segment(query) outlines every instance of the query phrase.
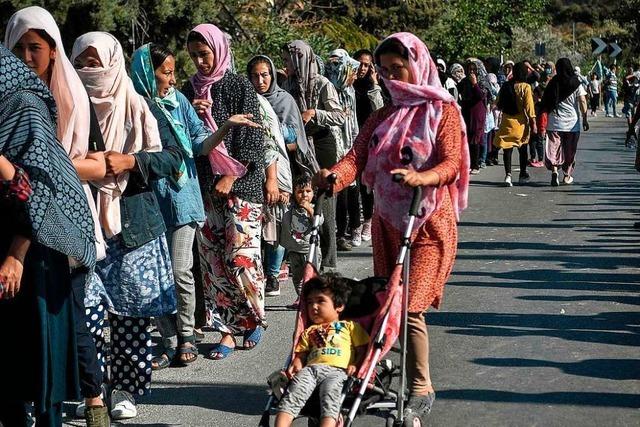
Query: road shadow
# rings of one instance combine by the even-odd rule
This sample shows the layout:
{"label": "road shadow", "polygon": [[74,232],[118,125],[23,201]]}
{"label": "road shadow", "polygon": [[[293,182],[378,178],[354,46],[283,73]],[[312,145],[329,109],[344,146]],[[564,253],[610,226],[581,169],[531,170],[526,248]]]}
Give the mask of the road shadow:
{"label": "road shadow", "polygon": [[495,313],[451,312],[430,312],[426,317],[428,324],[440,326],[445,328],[445,333],[449,334],[488,337],[526,337],[537,336],[557,338],[570,341],[640,347],[640,327],[638,323],[640,312],[628,311],[630,312],[605,312],[593,315],[541,314]]}
{"label": "road shadow", "polygon": [[556,362],[543,360],[516,358],[478,358],[473,360],[473,362],[480,365],[498,367],[546,368],[555,368],[560,370],[565,374],[595,378],[615,380],[636,380],[640,379],[640,360],[628,359],[588,359],[577,362]]}
{"label": "road shadow", "polygon": [[523,404],[562,405],[599,407],[636,408],[640,407],[640,395],[636,394],[598,392],[559,392],[537,393],[521,393],[495,390],[477,389],[454,389],[452,390],[438,390],[437,394],[438,399],[489,402],[497,402]]}

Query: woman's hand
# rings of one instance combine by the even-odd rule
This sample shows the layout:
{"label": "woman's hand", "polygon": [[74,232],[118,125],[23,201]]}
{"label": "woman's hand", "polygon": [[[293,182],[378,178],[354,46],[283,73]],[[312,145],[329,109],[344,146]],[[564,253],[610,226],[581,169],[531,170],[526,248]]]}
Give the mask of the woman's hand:
{"label": "woman's hand", "polygon": [[327,169],[320,169],[314,176],[312,180],[313,186],[319,188],[327,189],[331,187],[331,184],[327,178],[333,174],[333,172]]}
{"label": "woman's hand", "polygon": [[192,103],[193,106],[197,113],[200,115],[204,114],[207,110],[211,108],[212,104],[212,102],[205,99],[194,99]]}
{"label": "woman's hand", "polygon": [[215,196],[223,198],[227,198],[231,192],[233,184],[237,178],[234,176],[222,176],[218,181],[215,186],[214,191]]}
{"label": "woman's hand", "polygon": [[13,298],[17,295],[20,289],[23,270],[23,263],[18,259],[11,255],[8,255],[0,268],[0,281],[4,288],[4,292],[0,294],[0,298],[8,299]]}
{"label": "woman's hand", "polygon": [[265,185],[266,197],[266,201],[268,205],[273,205],[279,202],[280,196],[280,192],[278,186],[277,179],[267,178]]}
{"label": "woman's hand", "polygon": [[477,77],[475,73],[470,73],[469,75],[469,79],[470,83],[474,86],[477,85],[478,81]]}
{"label": "woman's hand", "polygon": [[135,157],[132,155],[124,154],[112,151],[109,151],[104,154],[107,172],[108,175],[113,175],[117,176],[123,173],[134,169],[135,165]]}
{"label": "woman's hand", "polygon": [[316,112],[315,109],[309,109],[302,113],[302,117],[304,124],[307,124],[312,118],[316,116]]}
{"label": "woman's hand", "polygon": [[225,123],[228,128],[239,127],[245,127],[262,128],[261,125],[252,121],[253,115],[251,114],[239,114],[229,117]]}
{"label": "woman's hand", "polygon": [[413,170],[405,169],[395,169],[390,172],[392,175],[399,174],[404,176],[401,182],[403,184],[410,187],[431,186],[435,186],[439,185],[439,176],[434,172],[428,171],[418,172]]}

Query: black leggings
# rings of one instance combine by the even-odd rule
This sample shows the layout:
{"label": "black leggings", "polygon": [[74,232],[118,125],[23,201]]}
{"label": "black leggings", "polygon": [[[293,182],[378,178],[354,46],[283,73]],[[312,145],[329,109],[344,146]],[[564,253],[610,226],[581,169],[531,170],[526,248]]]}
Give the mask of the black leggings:
{"label": "black leggings", "polygon": [[[517,148],[519,152],[520,172],[520,176],[526,175],[527,160],[528,160],[527,144],[524,144]],[[506,175],[511,175],[512,163],[512,157],[513,147],[508,149],[503,149],[503,159],[505,171]]]}
{"label": "black leggings", "polygon": [[599,92],[598,94],[593,94],[593,95],[590,100],[591,111],[594,113],[596,112],[599,106],[600,96]]}
{"label": "black leggings", "polygon": [[374,196],[373,192],[368,189],[369,188],[360,182],[360,194],[362,203],[362,207],[363,217],[365,221],[371,220],[373,214],[374,206]]}
{"label": "black leggings", "polygon": [[338,237],[344,237],[348,229],[356,229],[361,225],[360,216],[360,191],[358,186],[349,186],[340,192],[337,196],[336,219],[336,232]]}

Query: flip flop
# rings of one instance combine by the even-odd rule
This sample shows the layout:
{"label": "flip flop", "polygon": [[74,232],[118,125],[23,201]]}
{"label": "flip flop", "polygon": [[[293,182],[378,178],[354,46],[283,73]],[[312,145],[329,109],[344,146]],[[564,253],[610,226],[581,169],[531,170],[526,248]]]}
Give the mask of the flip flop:
{"label": "flip flop", "polygon": [[[230,354],[234,352],[235,347],[230,347],[220,343],[216,343],[211,349],[208,353],[208,358],[214,360],[221,360],[227,358]],[[216,357],[215,354],[219,354],[221,356]]]}
{"label": "flip flop", "polygon": [[[252,330],[246,330],[243,335],[244,339],[243,344],[243,348],[246,350],[250,350],[256,347],[259,343],[262,337],[263,332],[263,328],[258,327]],[[255,344],[252,346],[247,346],[248,341]]]}
{"label": "flip flop", "polygon": [[[192,342],[191,345],[186,347],[180,346],[177,351],[177,355],[176,360],[180,363],[184,365],[192,363],[196,361],[199,354],[198,349]],[[195,357],[189,360],[183,360],[180,356],[184,355],[191,354],[195,356]]]}

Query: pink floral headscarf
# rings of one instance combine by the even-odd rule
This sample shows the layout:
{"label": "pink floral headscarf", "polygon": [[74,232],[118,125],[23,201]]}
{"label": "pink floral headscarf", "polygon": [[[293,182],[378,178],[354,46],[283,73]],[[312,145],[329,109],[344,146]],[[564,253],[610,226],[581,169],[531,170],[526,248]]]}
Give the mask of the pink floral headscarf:
{"label": "pink floral headscarf", "polygon": [[[408,168],[420,171],[431,169],[439,163],[436,147],[436,137],[443,110],[443,103],[449,103],[457,108],[460,114],[460,109],[450,93],[442,87],[436,67],[425,44],[417,37],[410,33],[397,33],[387,37],[397,39],[406,47],[409,53],[409,65],[411,74],[415,80],[415,84],[383,79],[384,83],[390,94],[394,105],[399,108],[380,124],[374,132],[369,149],[368,161],[363,174],[363,182],[375,192],[376,212],[397,230],[403,230],[407,224],[407,219],[413,191],[392,181],[391,171],[398,168]],[[447,187],[458,219],[461,211],[466,208],[469,180],[469,154],[464,121],[461,116],[461,163],[457,179]],[[423,197],[414,226],[414,232],[440,207],[445,193],[436,187],[425,187],[423,193]]]}
{"label": "pink floral headscarf", "polygon": [[[202,35],[210,49],[212,50],[215,58],[215,65],[213,70],[210,74],[206,75],[202,73],[198,70],[195,75],[189,78],[195,92],[196,98],[212,101],[211,90],[212,85],[222,79],[229,68],[231,63],[231,52],[228,39],[220,29],[214,25],[210,24],[200,24],[191,31]],[[246,172],[246,168],[239,162],[230,156],[223,142],[209,153],[209,160],[214,174],[217,175],[243,176]],[[209,108],[202,117],[205,124],[211,131],[215,132],[218,127]]]}

